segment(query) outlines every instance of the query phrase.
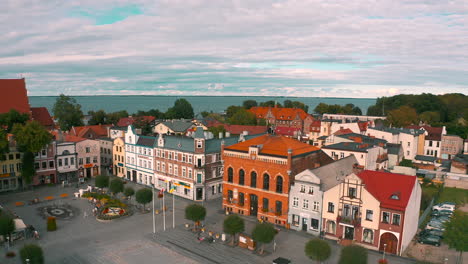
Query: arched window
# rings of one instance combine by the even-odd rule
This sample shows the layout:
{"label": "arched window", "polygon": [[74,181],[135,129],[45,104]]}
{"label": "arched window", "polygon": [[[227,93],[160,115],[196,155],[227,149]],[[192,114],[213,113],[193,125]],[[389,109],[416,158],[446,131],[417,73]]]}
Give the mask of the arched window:
{"label": "arched window", "polygon": [[240,192],[239,193],[238,204],[241,206],[245,205],[244,204],[245,197],[244,193]]}
{"label": "arched window", "polygon": [[245,173],[243,169],[240,169],[239,172],[239,185],[244,185],[245,183]]}
{"label": "arched window", "polygon": [[265,190],[269,190],[269,183],[270,177],[269,175],[265,173],[263,176],[263,189]]}
{"label": "arched window", "polygon": [[231,183],[233,182],[233,170],[230,166],[230,168],[228,168],[228,177],[227,181]]}
{"label": "arched window", "polygon": [[278,176],[276,182],[276,192],[278,193],[282,193],[283,191],[283,178],[280,176]]}
{"label": "arched window", "polygon": [[250,185],[252,188],[256,188],[257,186],[257,173],[254,171],[252,171],[251,174],[251,178]]}

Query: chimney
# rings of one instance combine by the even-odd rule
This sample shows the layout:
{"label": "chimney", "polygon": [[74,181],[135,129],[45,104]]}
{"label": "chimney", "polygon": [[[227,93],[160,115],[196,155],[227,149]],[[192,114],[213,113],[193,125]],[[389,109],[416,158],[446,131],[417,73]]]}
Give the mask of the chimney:
{"label": "chimney", "polygon": [[219,137],[218,135],[219,139],[221,139],[223,138],[223,132],[219,132]]}
{"label": "chimney", "polygon": [[230,137],[230,132],[226,132],[226,138]]}
{"label": "chimney", "polygon": [[249,132],[248,131],[244,131],[241,133],[245,136],[249,134]]}

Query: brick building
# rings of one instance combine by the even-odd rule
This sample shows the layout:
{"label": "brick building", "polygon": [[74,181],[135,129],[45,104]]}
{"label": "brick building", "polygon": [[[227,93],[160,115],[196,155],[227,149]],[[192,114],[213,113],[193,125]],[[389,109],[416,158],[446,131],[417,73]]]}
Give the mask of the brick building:
{"label": "brick building", "polygon": [[253,107],[247,111],[251,111],[255,115],[257,119],[265,119],[269,125],[272,125],[276,127],[282,127],[299,128],[303,135],[308,135],[310,131],[310,127],[314,119],[314,118],[303,110],[298,108],[294,108],[260,107]]}
{"label": "brick building", "polygon": [[259,219],[280,225],[286,225],[288,216],[288,197],[291,184],[296,174],[306,169],[319,167],[332,162],[330,158],[318,148],[283,136],[264,135],[231,146],[223,147],[222,155],[224,163],[223,190],[223,209],[230,212],[255,216]]}
{"label": "brick building", "polygon": [[57,183],[56,174],[56,166],[55,162],[56,148],[56,143],[57,142],[53,141],[46,146],[39,152],[35,153],[35,168],[36,172],[34,176],[32,181],[33,185],[39,185],[53,183]]}

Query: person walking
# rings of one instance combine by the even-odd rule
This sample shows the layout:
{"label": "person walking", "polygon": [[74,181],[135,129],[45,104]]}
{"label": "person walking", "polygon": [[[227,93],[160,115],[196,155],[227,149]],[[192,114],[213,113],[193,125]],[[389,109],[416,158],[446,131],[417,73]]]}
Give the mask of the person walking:
{"label": "person walking", "polygon": [[84,213],[83,217],[86,218],[87,218],[88,215],[86,211],[84,211]]}

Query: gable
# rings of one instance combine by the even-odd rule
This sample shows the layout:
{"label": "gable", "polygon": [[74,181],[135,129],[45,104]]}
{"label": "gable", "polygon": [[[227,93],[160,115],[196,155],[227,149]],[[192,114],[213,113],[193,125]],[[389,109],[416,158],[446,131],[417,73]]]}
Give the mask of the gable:
{"label": "gable", "polygon": [[311,183],[319,185],[320,183],[320,178],[319,178],[309,170],[307,169],[300,173],[295,176],[295,181],[299,181],[304,182]]}

